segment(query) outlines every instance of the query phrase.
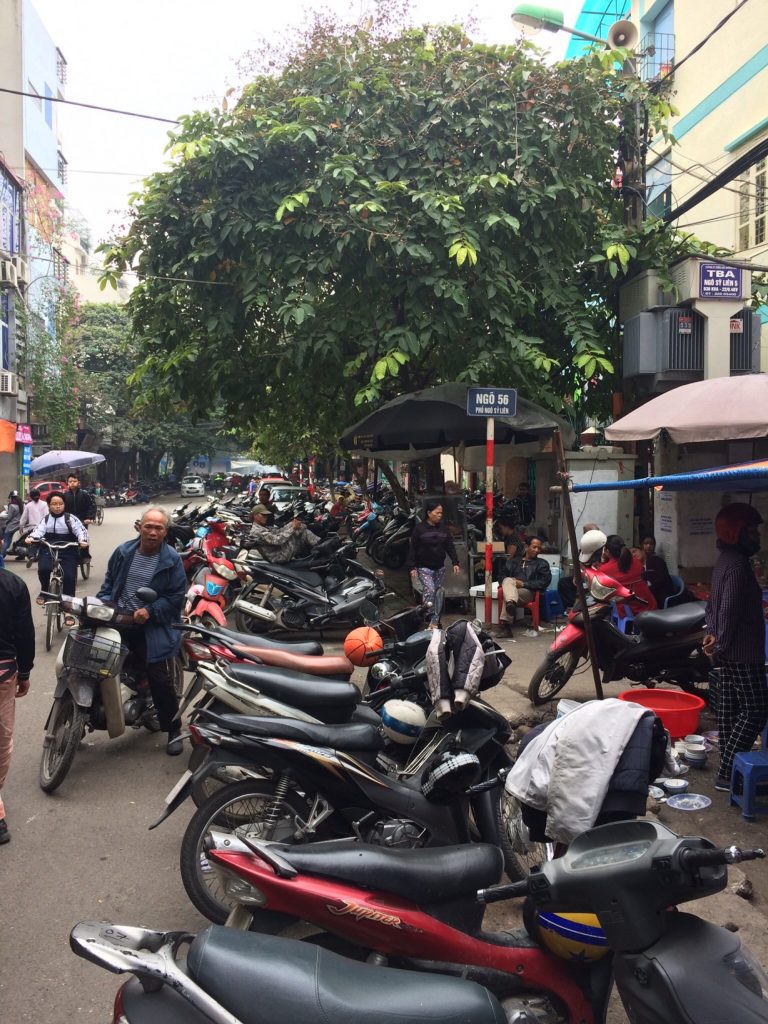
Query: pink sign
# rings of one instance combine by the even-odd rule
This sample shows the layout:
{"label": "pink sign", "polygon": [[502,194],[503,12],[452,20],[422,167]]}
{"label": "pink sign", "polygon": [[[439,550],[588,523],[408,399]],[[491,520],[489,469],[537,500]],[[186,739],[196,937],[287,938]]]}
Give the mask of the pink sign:
{"label": "pink sign", "polygon": [[16,443],[27,444],[32,444],[33,442],[30,425],[23,423],[17,423],[15,438]]}

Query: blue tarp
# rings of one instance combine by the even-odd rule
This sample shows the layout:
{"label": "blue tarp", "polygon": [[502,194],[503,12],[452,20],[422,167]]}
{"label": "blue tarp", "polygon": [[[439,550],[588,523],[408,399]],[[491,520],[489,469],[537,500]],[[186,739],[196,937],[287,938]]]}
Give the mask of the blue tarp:
{"label": "blue tarp", "polygon": [[748,492],[768,490],[768,460],[761,460],[737,465],[665,476],[649,477],[632,480],[578,484],[572,486],[572,492],[584,492],[626,489],[650,488],[672,490],[705,491],[719,491],[724,490],[742,492]]}

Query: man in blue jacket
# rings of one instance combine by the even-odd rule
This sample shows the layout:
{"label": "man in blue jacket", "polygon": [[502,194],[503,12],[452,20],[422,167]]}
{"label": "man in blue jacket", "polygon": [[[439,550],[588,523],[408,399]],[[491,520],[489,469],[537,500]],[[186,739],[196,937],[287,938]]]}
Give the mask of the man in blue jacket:
{"label": "man in blue jacket", "polygon": [[[97,596],[117,606],[124,614],[132,616],[133,625],[119,627],[124,642],[140,665],[145,665],[148,681],[161,729],[168,733],[167,753],[172,756],[182,753],[183,746],[177,721],[178,699],[173,686],[173,660],[180,646],[181,634],[171,626],[180,622],[187,586],[184,569],[178,553],[165,543],[170,520],[164,509],[151,507],[143,513],[139,526],[139,539],[126,542],[117,547],[110,558],[104,582]],[[151,604],[145,605],[135,594],[140,587],[150,587],[158,595]]]}

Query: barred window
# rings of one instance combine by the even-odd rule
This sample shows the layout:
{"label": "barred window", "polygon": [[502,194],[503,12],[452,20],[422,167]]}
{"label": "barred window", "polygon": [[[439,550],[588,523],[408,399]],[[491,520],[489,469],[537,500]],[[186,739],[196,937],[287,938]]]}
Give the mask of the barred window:
{"label": "barred window", "polygon": [[762,159],[746,171],[739,181],[738,214],[738,251],[744,251],[766,242],[766,215],[768,211],[768,165],[766,159]]}

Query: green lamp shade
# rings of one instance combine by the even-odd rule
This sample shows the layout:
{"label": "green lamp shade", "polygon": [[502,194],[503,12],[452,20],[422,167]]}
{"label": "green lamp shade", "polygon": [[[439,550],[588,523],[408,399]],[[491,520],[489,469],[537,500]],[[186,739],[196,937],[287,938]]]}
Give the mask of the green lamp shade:
{"label": "green lamp shade", "polygon": [[515,23],[535,30],[546,29],[550,31],[558,31],[563,29],[564,23],[564,16],[562,12],[556,9],[545,7],[537,4],[523,3],[516,6],[510,16]]}

